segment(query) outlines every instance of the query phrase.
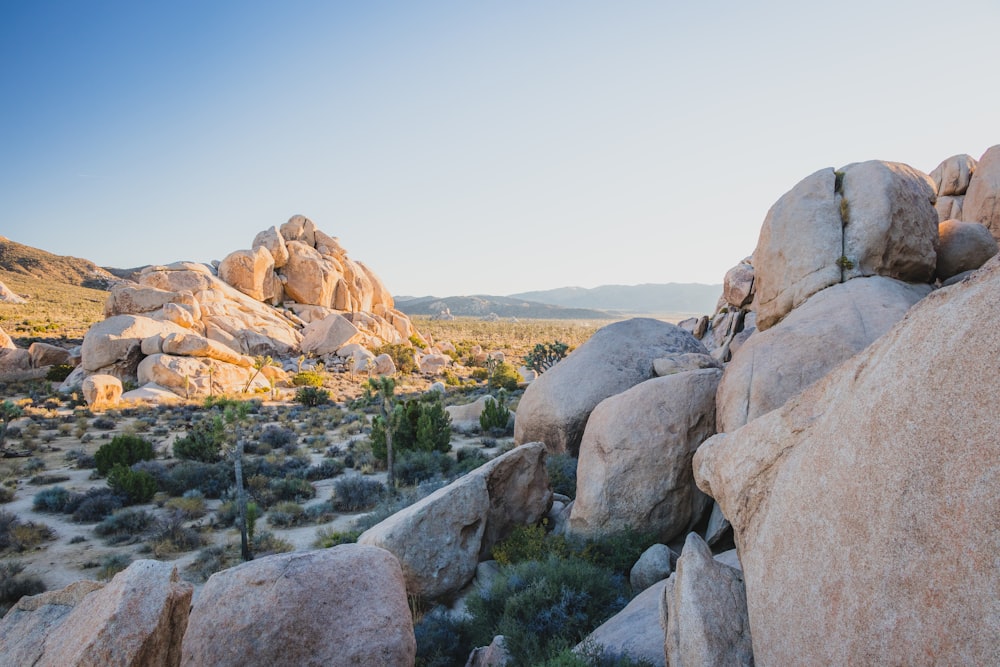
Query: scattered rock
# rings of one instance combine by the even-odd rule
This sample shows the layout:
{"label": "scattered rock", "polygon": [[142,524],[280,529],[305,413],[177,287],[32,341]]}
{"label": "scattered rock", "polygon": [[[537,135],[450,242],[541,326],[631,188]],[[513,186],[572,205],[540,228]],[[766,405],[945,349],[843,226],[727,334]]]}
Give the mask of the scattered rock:
{"label": "scattered rock", "polygon": [[400,564],[389,552],[370,546],[350,544],[320,550],[269,556],[216,573],[204,585],[193,608],[184,641],[181,664],[246,667],[280,665],[413,665],[416,647]]}
{"label": "scattered rock", "polygon": [[[746,579],[750,620],[758,664],[870,664],[891,659],[900,664],[918,664],[931,656],[942,664],[996,664],[1000,658],[998,646],[1000,579],[993,558],[1000,550],[1000,517],[995,510],[1000,482],[1000,448],[996,447],[996,413],[980,399],[1000,391],[1000,347],[993,336],[983,336],[982,323],[1000,318],[1000,261],[996,257],[965,281],[930,294],[887,334],[780,408],[731,433],[718,435],[703,444],[693,460],[698,485],[717,500],[733,525]],[[819,554],[849,553],[851,558],[827,559],[817,568]]]}
{"label": "scattered rock", "polygon": [[420,372],[429,375],[437,375],[444,371],[451,363],[451,358],[443,354],[429,354],[421,355],[417,354],[417,362]]}
{"label": "scattered rock", "polygon": [[16,346],[8,334],[0,327],[0,350],[7,349],[16,349]]}
{"label": "scattered rock", "polygon": [[237,250],[226,256],[219,264],[218,273],[219,278],[257,301],[280,301],[282,284],[274,273],[274,258],[268,249],[262,246],[252,250]]}
{"label": "scattered rock", "polygon": [[615,533],[627,525],[640,532],[651,532],[664,543],[689,528],[705,509],[708,500],[696,489],[691,470],[691,459],[699,445],[715,432],[715,395],[722,372],[717,369],[704,369],[652,379],[601,402],[591,414],[580,449],[577,476],[577,493],[568,528],[571,533],[588,536],[601,536]]}
{"label": "scattered rock", "polygon": [[654,544],[643,553],[630,571],[629,578],[633,593],[645,590],[656,583],[667,578],[671,573],[678,557],[670,548],[663,544]]}
{"label": "scattered rock", "polygon": [[939,243],[937,258],[936,276],[943,281],[965,271],[976,270],[1000,251],[997,242],[986,227],[979,223],[954,220],[946,220],[939,225]]}
{"label": "scattered rock", "polygon": [[704,347],[688,332],[674,325],[647,318],[637,318],[611,324],[597,331],[590,339],[528,386],[518,405],[518,414],[515,424],[515,443],[540,441],[545,443],[550,453],[577,453],[590,412],[601,402],[655,376],[654,360],[685,353],[706,353]]}

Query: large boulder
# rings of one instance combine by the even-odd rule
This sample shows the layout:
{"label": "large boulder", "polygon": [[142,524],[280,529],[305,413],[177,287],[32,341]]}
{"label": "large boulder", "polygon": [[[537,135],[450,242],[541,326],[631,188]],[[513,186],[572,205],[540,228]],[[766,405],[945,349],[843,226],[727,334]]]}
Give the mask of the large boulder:
{"label": "large boulder", "polygon": [[322,319],[313,321],[304,328],[301,348],[304,353],[320,356],[335,354],[340,349],[346,345],[360,341],[362,337],[358,329],[340,313],[331,313]]}
{"label": "large boulder", "polygon": [[71,363],[72,355],[70,351],[62,347],[42,342],[34,342],[27,348],[32,368],[40,368],[53,365],[67,365]]}
{"label": "large boulder", "polygon": [[[746,591],[742,574],[739,569],[734,568],[714,558],[709,548],[697,534],[691,533],[687,538],[675,574],[670,577],[662,590],[661,623],[665,631],[664,651],[670,665],[682,665],[686,667],[714,667],[718,665],[753,667],[755,661],[747,613]],[[810,664],[801,660],[791,664]]]}
{"label": "large boulder", "polygon": [[665,543],[686,529],[699,517],[707,502],[694,483],[690,462],[698,446],[715,432],[715,395],[722,372],[717,369],[705,369],[651,379],[601,402],[592,412],[580,448],[577,475],[577,493],[570,517],[569,532],[586,536],[603,536],[618,532],[627,524],[637,531],[652,533]]}
{"label": "large boulder", "polygon": [[967,154],[960,154],[948,158],[936,167],[929,175],[934,184],[937,197],[964,195],[968,188],[977,164],[976,160]]}
{"label": "large boulder", "polygon": [[219,278],[255,300],[260,301],[272,300],[279,296],[278,292],[281,284],[277,279],[274,272],[274,258],[269,250],[262,245],[252,250],[238,250],[229,254],[220,263],[218,269]]}
{"label": "large boulder", "polygon": [[357,542],[385,548],[397,556],[402,566],[409,593],[434,598],[457,592],[472,579],[481,556],[489,553],[495,543],[504,538],[516,525],[536,523],[550,508],[552,497],[544,464],[545,448],[539,443],[533,443],[515,449],[496,458],[414,504],[400,511],[363,533]]}
{"label": "large boulder", "polygon": [[274,269],[280,269],[287,263],[289,256],[284,239],[276,226],[272,226],[256,235],[251,245],[252,249],[264,248],[271,254],[273,262]]}
{"label": "large boulder", "polygon": [[93,374],[84,378],[81,385],[82,394],[89,407],[93,410],[103,410],[114,406],[120,401],[123,391],[123,384],[117,377],[106,374]]}
{"label": "large boulder", "polygon": [[986,227],[980,223],[955,220],[946,220],[939,225],[939,246],[937,256],[936,276],[942,281],[964,272],[977,269],[1000,251],[997,241]]}
{"label": "large boulder", "polygon": [[180,292],[129,283],[121,283],[113,286],[105,302],[104,309],[105,318],[120,315],[134,315],[152,313],[161,309],[168,304],[187,304],[191,306],[195,305],[193,295],[189,292]]}
{"label": "large boulder", "polygon": [[731,431],[763,414],[777,408],[844,361],[864,349],[901,319],[911,307],[930,292],[930,286],[909,284],[883,277],[858,278],[824,289],[808,299],[774,327],[751,336],[738,348],[724,372],[717,396],[717,419],[719,432]]}
{"label": "large boulder", "polygon": [[629,581],[633,592],[642,591],[670,576],[678,556],[670,548],[663,544],[654,544],[644,551],[629,572]]}
{"label": "large boulder", "polygon": [[37,667],[62,667],[66,665],[117,665],[139,667],[150,665],[176,666],[180,664],[180,646],[187,624],[193,590],[192,585],[181,581],[173,564],[141,559],[116,575],[107,585],[85,581],[77,582],[64,589],[21,599],[0,622],[0,663],[7,665],[33,665]]}
{"label": "large boulder", "polygon": [[741,308],[748,305],[752,301],[754,294],[754,269],[751,258],[747,258],[726,273],[723,284],[723,297],[729,306],[735,308]]}
{"label": "large boulder", "polygon": [[465,404],[446,406],[445,410],[450,416],[452,429],[461,433],[473,433],[479,431],[480,427],[480,418],[488,400],[496,400],[490,395],[483,395],[473,402]]}
{"label": "large boulder", "polygon": [[[173,333],[165,336],[157,336],[152,339],[158,341],[158,349],[151,353],[160,352],[177,356],[202,357],[248,368],[252,363],[249,358],[220,343],[192,333]],[[144,353],[146,341],[143,341],[143,348]]]}
{"label": "large boulder", "polygon": [[133,375],[141,355],[141,342],[151,336],[175,333],[184,334],[187,330],[170,322],[159,321],[140,315],[117,315],[109,318],[92,326],[85,335],[82,346],[82,368],[91,372],[114,366],[120,371],[115,375],[124,376]]}
{"label": "large boulder", "polygon": [[980,222],[989,229],[994,238],[1000,240],[1000,145],[989,148],[981,158],[970,180],[962,208],[962,219],[966,221]]}
{"label": "large boulder", "polygon": [[192,610],[184,638],[181,664],[246,667],[280,665],[413,665],[416,647],[400,563],[390,553],[374,547],[350,544],[316,551],[276,555],[251,561],[212,575],[202,589]]}
{"label": "large boulder", "polygon": [[[717,500],[733,526],[745,577],[755,656],[758,664],[922,664],[932,657],[939,664],[1000,664],[1000,576],[994,558],[1000,551],[1000,452],[995,409],[982,398],[1000,392],[1000,349],[995,336],[983,334],[983,323],[1000,319],[1000,259],[995,258],[965,281],[930,294],[887,334],[782,407],[729,434],[719,434],[702,445],[693,462],[699,486]],[[822,554],[847,554],[842,558],[822,558]]]}
{"label": "large boulder", "polygon": [[938,216],[934,208],[935,186],[928,176],[904,164],[878,161],[868,161],[843,167],[842,196],[843,232],[844,280],[857,277],[879,275],[909,282],[929,282],[933,279],[938,231]]}
{"label": "large boulder", "polygon": [[333,305],[335,287],[342,275],[332,259],[321,254],[312,247],[302,242],[292,240],[287,243],[289,258],[281,273],[285,278],[285,292],[298,303],[329,307]]}
{"label": "large boulder", "polygon": [[633,660],[657,667],[665,667],[664,632],[660,622],[660,603],[667,580],[661,580],[643,591],[630,601],[626,607],[606,621],[592,632],[575,650],[582,653],[598,648],[608,655],[627,656]]}
{"label": "large boulder", "polygon": [[776,323],[792,310],[818,291],[841,281],[842,271],[836,260],[843,255],[843,222],[841,216],[841,195],[837,190],[837,177],[832,167],[819,171],[803,179],[773,205],[765,218],[754,254],[755,306],[758,328],[764,330]]}
{"label": "large boulder", "polygon": [[532,441],[544,442],[550,453],[577,452],[591,411],[601,402],[655,376],[654,361],[659,358],[686,353],[706,353],[705,348],[688,332],[674,325],[647,318],[636,318],[612,324],[600,329],[585,343],[530,384],[519,402],[515,430],[515,442],[519,444]]}
{"label": "large boulder", "polygon": [[253,369],[246,366],[228,363],[205,357],[176,356],[167,354],[152,354],[141,361],[137,368],[137,378],[140,385],[152,383],[169,389],[182,398],[190,398],[269,389],[269,385],[264,374],[255,374]]}

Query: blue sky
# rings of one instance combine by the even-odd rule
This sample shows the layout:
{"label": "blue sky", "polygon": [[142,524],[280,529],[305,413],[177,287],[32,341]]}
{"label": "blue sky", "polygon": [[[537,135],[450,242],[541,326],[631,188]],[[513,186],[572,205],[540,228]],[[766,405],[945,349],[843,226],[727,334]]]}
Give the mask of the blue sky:
{"label": "blue sky", "polygon": [[369,263],[396,295],[504,293],[563,286],[660,282],[720,282],[726,269],[753,250],[766,210],[780,195],[816,169],[869,159],[896,160],[928,172],[949,155],[966,152],[977,158],[1000,139],[1000,89],[994,77],[1000,4],[993,2],[547,2],[191,2],[0,0],[0,233],[22,243],[115,266],[216,259],[250,244],[255,233],[300,212],[340,239],[353,258]]}

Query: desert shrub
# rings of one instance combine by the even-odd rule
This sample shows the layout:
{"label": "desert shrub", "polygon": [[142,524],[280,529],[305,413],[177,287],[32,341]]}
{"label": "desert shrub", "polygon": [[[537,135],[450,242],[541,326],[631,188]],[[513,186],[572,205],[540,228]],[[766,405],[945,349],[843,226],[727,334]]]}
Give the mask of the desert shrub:
{"label": "desert shrub", "polygon": [[176,439],[173,444],[173,455],[179,459],[212,463],[220,460],[222,447],[227,437],[225,424],[221,416],[215,415],[194,423],[188,430],[184,437]]}
{"label": "desert shrub", "polygon": [[117,544],[135,539],[152,525],[154,518],[148,511],[139,509],[125,509],[116,512],[103,520],[94,527],[95,533],[99,536],[105,538],[109,544]]}
{"label": "desert shrub", "polygon": [[313,481],[333,478],[342,473],[345,468],[344,462],[339,459],[333,458],[324,458],[320,463],[307,468],[305,478],[308,480]]}
{"label": "desert shrub", "polygon": [[546,560],[551,556],[562,558],[568,557],[570,549],[566,541],[562,536],[547,535],[544,524],[529,526],[516,526],[506,538],[493,546],[492,553],[492,558],[502,565],[509,565],[529,561],[539,561]]}
{"label": "desert shrub", "polygon": [[385,344],[372,352],[377,356],[383,354],[388,354],[392,359],[399,374],[409,374],[417,372],[418,369],[413,348],[404,344]]}
{"label": "desert shrub", "polygon": [[0,486],[0,504],[7,503],[13,500],[15,495],[14,490],[5,486]]}
{"label": "desert shrub", "polygon": [[152,443],[138,436],[127,434],[121,434],[116,436],[108,443],[100,447],[95,454],[95,460],[98,474],[105,476],[117,465],[128,467],[139,461],[153,459],[154,455]]}
{"label": "desert shrub", "polygon": [[265,428],[260,436],[260,442],[268,446],[273,449],[284,449],[288,454],[292,454],[297,448],[298,442],[298,438],[294,431],[283,427],[271,425]]}
{"label": "desert shrub", "polygon": [[208,463],[193,461],[184,461],[170,469],[168,476],[161,484],[160,489],[172,496],[182,496],[186,491],[198,490],[207,498],[220,498],[234,483],[234,472],[232,464],[228,462]]}
{"label": "desert shrub", "polygon": [[656,537],[652,534],[639,532],[627,526],[622,530],[613,534],[596,538],[569,540],[570,550],[581,559],[598,566],[626,576],[644,551],[657,542]]}
{"label": "desert shrub", "polygon": [[472,369],[471,378],[478,381],[483,381],[489,379],[489,371],[485,368],[478,367]]}
{"label": "desert shrub", "polygon": [[403,509],[417,502],[445,485],[444,481],[436,480],[431,482],[427,482],[416,487],[405,488],[394,494],[385,494],[368,514],[358,517],[353,524],[354,529],[363,531],[377,524]]}
{"label": "desert shrub", "polygon": [[73,371],[75,367],[69,364],[58,364],[50,367],[50,368],[46,374],[45,379],[52,382],[63,382]]}
{"label": "desert shrub", "polygon": [[328,390],[310,386],[300,387],[295,396],[295,401],[307,407],[314,407],[327,404],[330,400]]}
{"label": "desert shrub", "polygon": [[111,430],[115,428],[116,422],[111,417],[102,416],[95,419],[92,424],[94,428],[101,430]]}
{"label": "desert shrub", "polygon": [[489,397],[486,399],[484,407],[479,419],[480,426],[482,430],[496,437],[502,436],[508,432],[508,426],[511,416],[511,412],[506,406],[505,396],[502,392],[497,398]]}
{"label": "desert shrub", "polygon": [[[30,484],[39,486],[43,485],[54,484],[70,480],[69,476],[60,474],[44,474],[32,477],[29,481]],[[3,502],[3,493],[0,489],[0,502]]]}
{"label": "desert shrub", "polygon": [[33,499],[33,509],[39,512],[62,513],[65,509],[71,498],[71,493],[63,487],[59,486],[55,486],[38,492]]}
{"label": "desert shrub", "polygon": [[315,488],[307,480],[300,478],[291,476],[278,479],[272,479],[269,483],[270,490],[277,501],[293,501],[297,502],[313,498],[316,494]]}
{"label": "desert shrub", "polygon": [[643,659],[637,659],[625,654],[619,654],[612,651],[603,645],[586,641],[578,648],[566,648],[539,665],[539,667],[653,667],[653,663]]}
{"label": "desert shrub", "polygon": [[468,659],[471,649],[475,647],[470,636],[470,623],[466,618],[454,616],[446,607],[439,606],[422,616],[414,626],[414,633],[416,641],[416,667],[449,667],[462,664]]}
{"label": "desert shrub", "polygon": [[155,479],[151,474],[141,471],[134,471],[130,468],[117,463],[108,473],[107,481],[109,488],[119,495],[124,497],[125,501],[129,504],[147,503],[152,499],[157,490],[157,484]]}
{"label": "desert shrub", "polygon": [[82,523],[92,523],[100,521],[109,516],[124,506],[124,499],[110,488],[103,488],[95,487],[82,494],[77,494],[72,497],[63,510],[66,513],[71,513],[74,521]]}
{"label": "desert shrub", "polygon": [[508,391],[515,391],[521,381],[520,375],[514,366],[505,362],[499,362],[488,376],[488,385],[490,389],[497,390],[502,389]]}
{"label": "desert shrub", "polygon": [[186,519],[194,519],[199,518],[205,514],[206,510],[206,506],[204,496],[199,490],[191,490],[185,492],[183,496],[178,498],[171,498],[167,500],[164,506],[168,509],[179,513]]}
{"label": "desert shrub", "polygon": [[507,648],[516,664],[537,664],[580,642],[588,633],[624,607],[628,600],[624,594],[625,584],[622,575],[576,558],[562,559],[551,557],[543,561],[530,561],[502,568],[489,586],[471,594],[467,601],[471,646],[487,645],[497,634],[505,635]]}
{"label": "desert shrub", "polygon": [[219,545],[206,547],[200,550],[193,561],[185,570],[185,578],[200,583],[205,581],[213,574],[229,567],[235,563],[229,561],[226,547]]}
{"label": "desert shrub", "polygon": [[153,554],[158,558],[163,558],[174,554],[193,550],[202,546],[204,541],[200,532],[196,529],[185,525],[185,518],[182,512],[172,512],[156,522],[150,541]]}
{"label": "desert shrub", "polygon": [[307,522],[315,524],[329,522],[336,518],[336,514],[333,506],[331,502],[328,500],[323,502],[310,505],[306,507],[304,512]]}
{"label": "desert shrub", "polygon": [[401,484],[410,486],[437,478],[448,478],[456,468],[456,460],[438,451],[404,451],[399,454],[394,467],[397,481]]}
{"label": "desert shrub", "polygon": [[24,564],[17,561],[0,561],[0,618],[23,596],[35,595],[45,591],[45,586],[39,578],[23,574]]}
{"label": "desert shrub", "polygon": [[54,537],[54,531],[46,525],[29,521],[23,521],[18,517],[11,513],[0,511],[0,552],[8,550],[16,552],[21,552],[34,547],[44,541]]}
{"label": "desert shrub", "polygon": [[556,454],[546,457],[546,465],[550,486],[553,492],[561,494],[574,499],[576,494],[577,459],[569,454]]}
{"label": "desert shrub", "polygon": [[343,544],[356,543],[362,531],[357,530],[347,531],[335,531],[329,528],[320,528],[317,532],[317,537],[313,544],[314,548],[328,548]]}
{"label": "desert shrub", "polygon": [[457,476],[463,475],[475,469],[488,462],[490,458],[480,450],[472,447],[463,447],[457,451],[457,464],[454,473]]}
{"label": "desert shrub", "polygon": [[109,580],[116,574],[127,568],[132,562],[131,557],[125,553],[107,555],[101,562],[101,566],[96,575],[99,580],[105,581]]}
{"label": "desert shrub", "polygon": [[347,512],[360,511],[373,508],[386,492],[385,486],[376,480],[359,475],[351,475],[338,478],[334,484],[334,493],[331,500],[334,508],[338,511]]}
{"label": "desert shrub", "polygon": [[292,379],[293,386],[304,387],[322,387],[324,380],[322,373],[315,370],[307,370],[305,371],[301,371],[295,374]]}
{"label": "desert shrub", "polygon": [[254,536],[252,549],[255,557],[261,557],[274,554],[290,552],[294,550],[294,545],[268,531],[262,531]]}
{"label": "desert shrub", "polygon": [[268,520],[271,525],[278,528],[288,528],[299,525],[308,521],[303,507],[297,503],[289,501],[284,501],[279,503],[272,509],[268,515]]}
{"label": "desert shrub", "polygon": [[[399,455],[406,451],[437,451],[445,453],[451,450],[451,418],[445,410],[438,392],[431,392],[396,405],[390,417],[394,450]],[[379,461],[384,463],[387,458],[386,431],[389,427],[381,417],[377,417],[373,422],[370,438],[373,456]]]}

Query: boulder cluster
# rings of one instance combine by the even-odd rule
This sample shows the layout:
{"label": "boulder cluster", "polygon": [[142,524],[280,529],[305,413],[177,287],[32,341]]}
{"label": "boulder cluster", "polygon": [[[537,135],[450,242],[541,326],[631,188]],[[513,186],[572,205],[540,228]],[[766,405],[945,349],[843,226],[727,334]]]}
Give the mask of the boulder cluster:
{"label": "boulder cluster", "polygon": [[[658,665],[895,663],[996,664],[1000,659],[1000,580],[991,561],[1000,546],[1000,522],[995,511],[1000,484],[997,418],[982,396],[999,389],[1000,344],[981,327],[999,313],[1000,145],[977,161],[966,155],[950,157],[929,175],[899,163],[872,161],[818,171],[796,185],[767,212],[755,252],[728,272],[715,314],[674,325],[636,319],[607,327],[528,387],[518,407],[517,441],[542,440],[550,452],[578,455],[577,498],[566,508],[560,530],[588,536],[612,534],[627,525],[661,538],[633,569],[633,586],[647,591],[601,629],[590,639]],[[644,639],[642,627],[657,629],[660,642]]]}
{"label": "boulder cluster", "polygon": [[[195,397],[218,393],[265,390],[286,381],[284,370],[297,370],[299,355],[322,360],[330,370],[370,370],[382,374],[396,372],[390,356],[377,357],[370,351],[385,344],[411,345],[411,340],[423,341],[406,316],[394,308],[393,298],[371,269],[349,258],[337,239],[326,235],[309,219],[297,214],[286,223],[257,234],[250,249],[234,251],[215,265],[184,262],[143,268],[135,280],[114,284],[105,305],[105,320],[92,326],[84,338],[77,370],[63,383],[65,388],[81,387],[88,378],[110,389],[110,400],[115,400],[114,387],[122,381],[133,381],[140,387],[123,398],[157,400],[163,397]],[[439,355],[430,354],[425,364],[431,371],[441,365]],[[280,366],[254,364],[260,357],[272,357]]]}

